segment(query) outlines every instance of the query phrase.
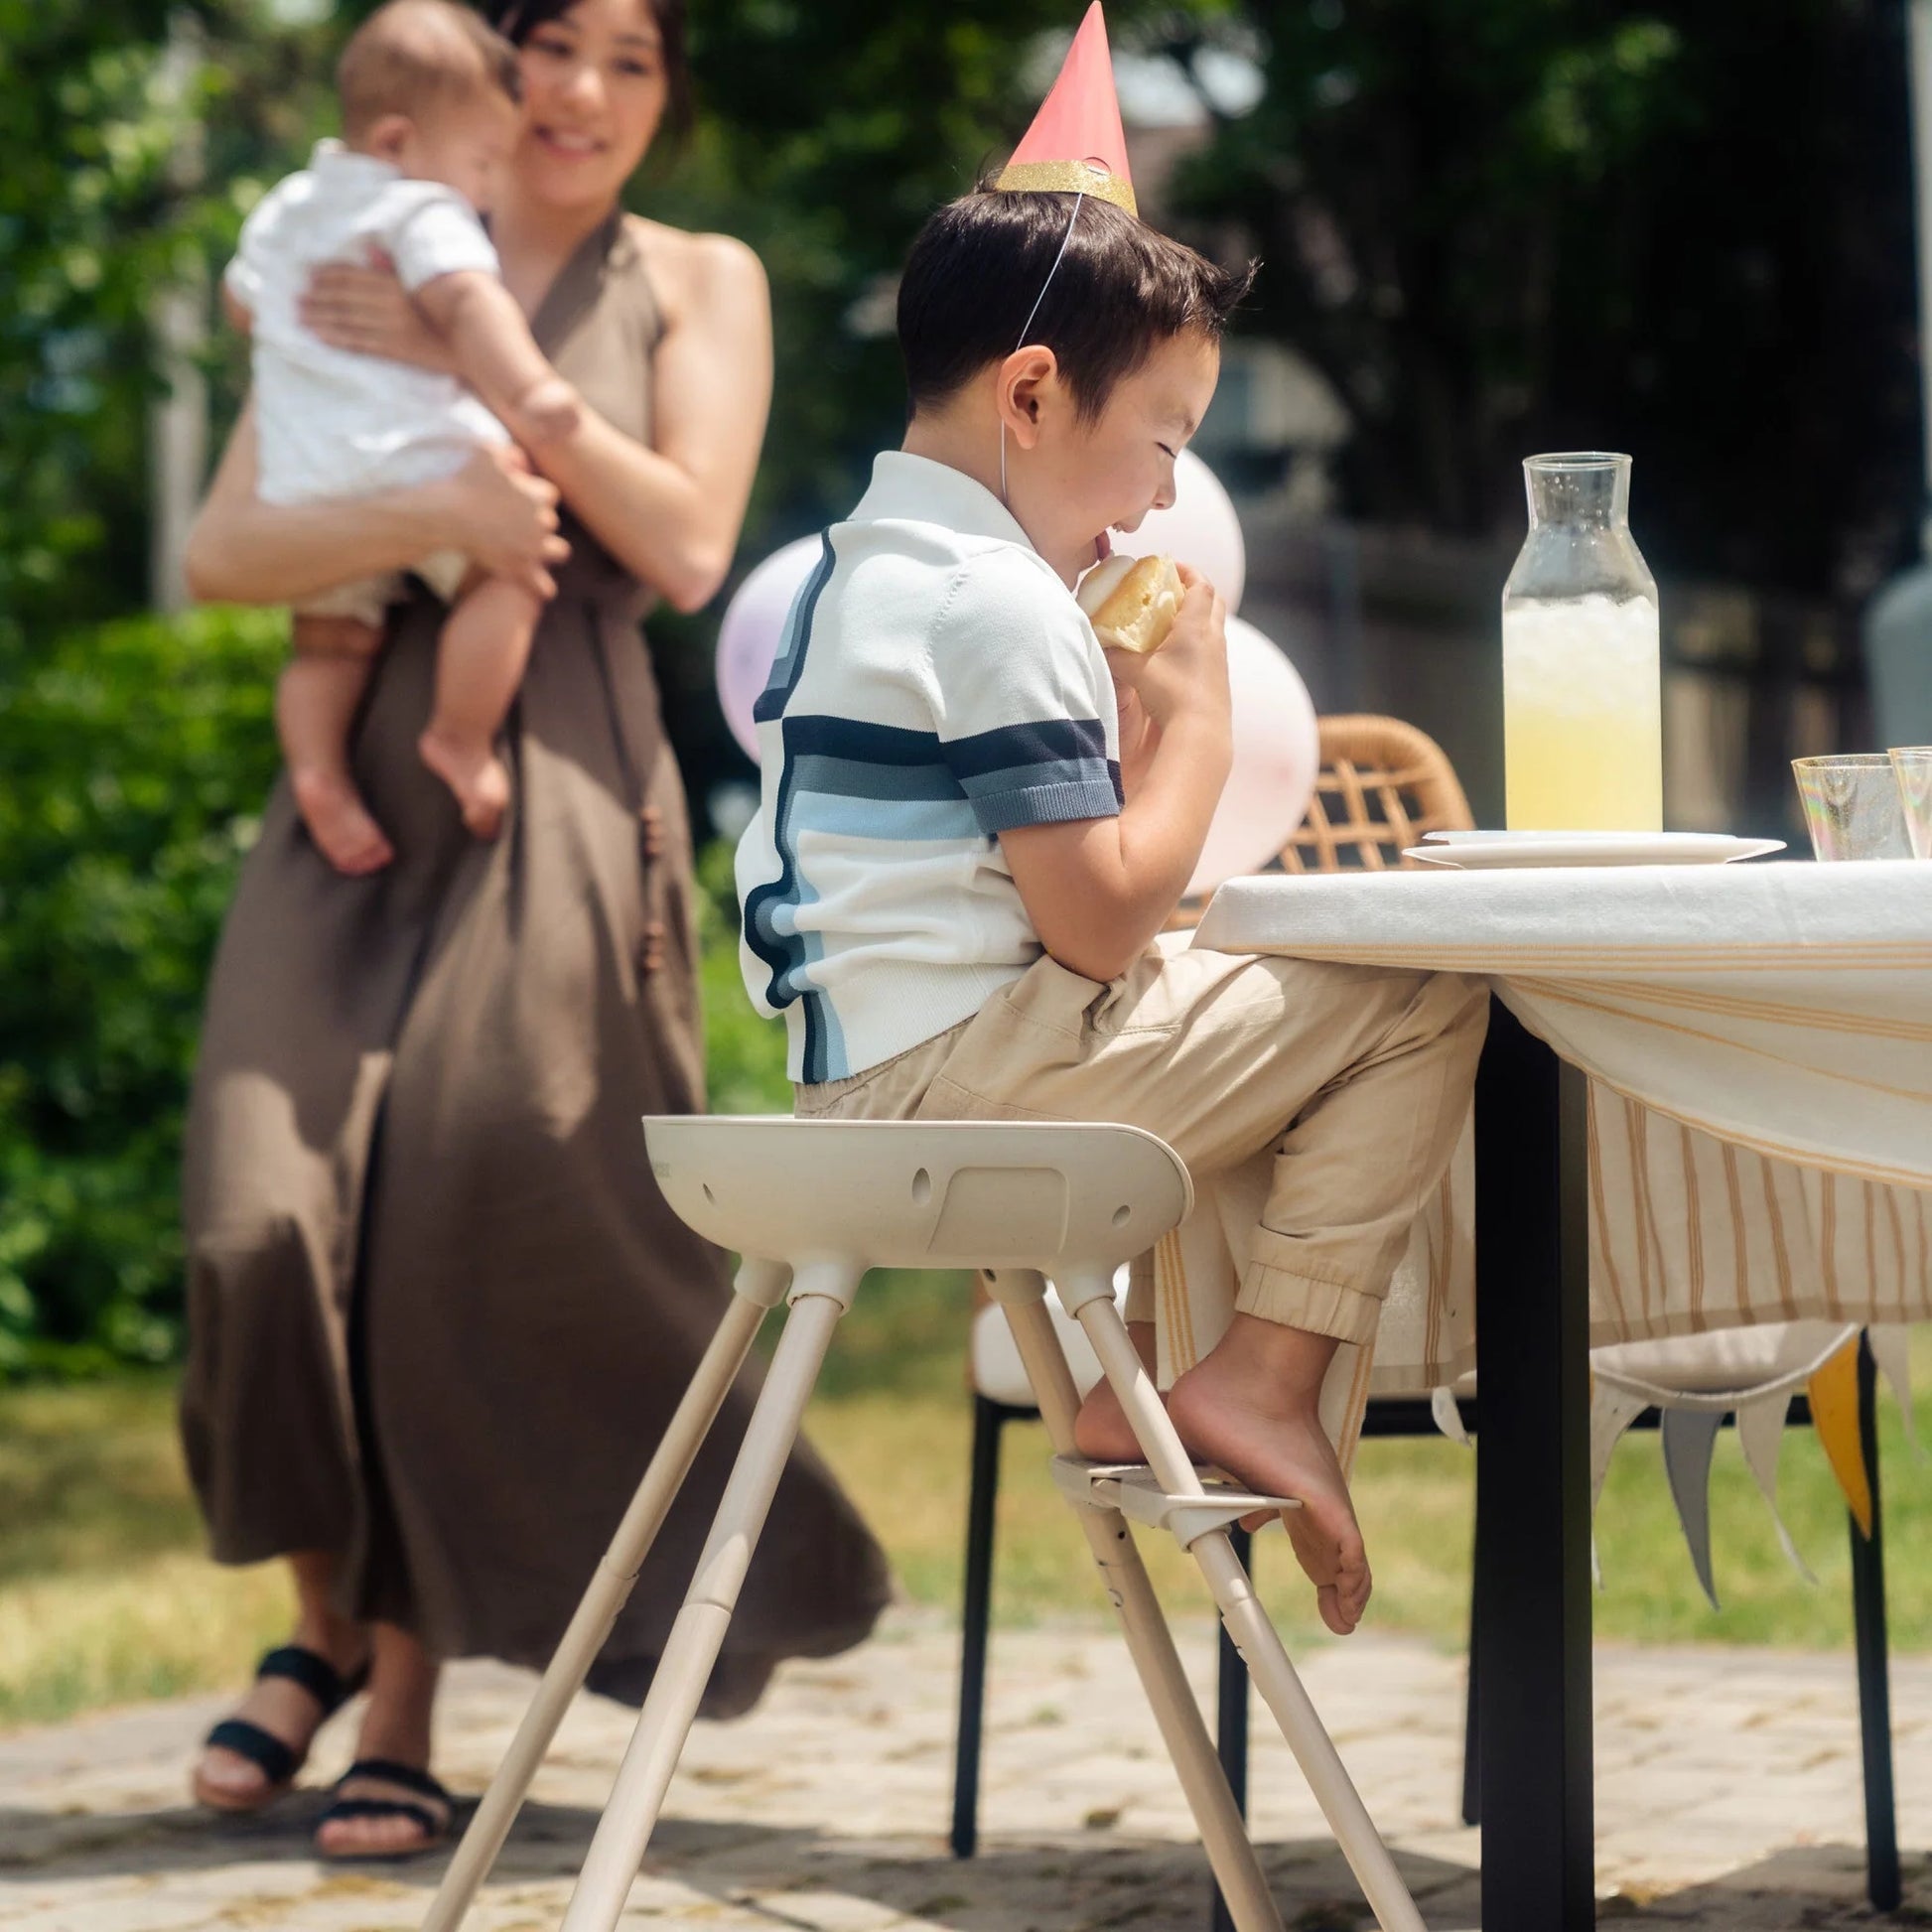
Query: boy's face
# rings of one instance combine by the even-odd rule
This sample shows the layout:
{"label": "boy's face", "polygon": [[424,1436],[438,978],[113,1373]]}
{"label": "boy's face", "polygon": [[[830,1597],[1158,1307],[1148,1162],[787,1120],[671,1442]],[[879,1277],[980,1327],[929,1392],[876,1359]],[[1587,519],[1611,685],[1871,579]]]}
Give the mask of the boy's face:
{"label": "boy's face", "polygon": [[1070,390],[1056,369],[1031,387],[1023,381],[1012,392],[1021,418],[1009,432],[1007,501],[1035,548],[1068,584],[1109,550],[1108,531],[1135,529],[1149,510],[1173,503],[1174,460],[1196,431],[1216,387],[1220,357],[1218,342],[1203,333],[1190,331],[1164,341],[1137,371],[1118,382],[1096,419],[1080,419]]}
{"label": "boy's face", "polygon": [[515,103],[493,89],[457,104],[449,104],[424,120],[412,120],[392,158],[405,176],[417,180],[440,182],[462,194],[480,211],[489,210],[496,184],[514,148],[521,125],[521,113]]}

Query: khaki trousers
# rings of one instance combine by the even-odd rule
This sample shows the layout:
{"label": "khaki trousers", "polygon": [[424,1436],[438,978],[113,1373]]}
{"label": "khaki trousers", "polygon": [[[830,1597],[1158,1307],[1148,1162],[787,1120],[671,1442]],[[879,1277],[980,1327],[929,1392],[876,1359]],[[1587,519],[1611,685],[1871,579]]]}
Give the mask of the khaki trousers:
{"label": "khaki trousers", "polygon": [[[800,1117],[1087,1120],[1137,1125],[1167,1140],[1197,1178],[1210,1177],[1273,1148],[1272,1177],[1235,1306],[1242,1312],[1352,1342],[1368,1341],[1412,1225],[1441,1178],[1465,1120],[1487,1016],[1486,989],[1460,976],[1162,947],[1110,984],[1085,979],[1044,955],[963,1024],[851,1078],[796,1089]],[[1151,1275],[1137,1268],[1129,1318],[1152,1318]]]}

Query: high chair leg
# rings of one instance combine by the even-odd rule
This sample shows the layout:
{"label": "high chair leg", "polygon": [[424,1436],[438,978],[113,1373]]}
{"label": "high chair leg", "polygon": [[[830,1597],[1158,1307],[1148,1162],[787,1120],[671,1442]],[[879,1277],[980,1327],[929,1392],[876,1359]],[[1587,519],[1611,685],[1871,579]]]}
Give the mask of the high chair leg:
{"label": "high chair leg", "polygon": [[[1189,1545],[1221,1613],[1223,1623],[1288,1741],[1383,1932],[1425,1932],[1424,1923],[1286,1652],[1223,1529],[1202,1534]],[[1073,1283],[1060,1281],[1061,1301],[1075,1311],[1161,1487],[1172,1495],[1201,1494],[1203,1489],[1152,1380],[1134,1348],[1106,1281]],[[1241,1911],[1229,1894],[1238,1925]]]}
{"label": "high chair leg", "polygon": [[838,1320],[845,1311],[861,1271],[836,1264],[800,1265],[790,1293],[790,1311],[687,1594],[672,1629],[563,1922],[563,1932],[609,1932],[617,1923],[660,1813],[679,1756],[718,1656],[750,1563]]}
{"label": "high chair leg", "polygon": [[734,1295],[546,1671],[510,1744],[460,1843],[423,1923],[423,1932],[455,1932],[495,1861],[567,1708],[582,1685],[631,1591],[638,1573],[769,1309],[781,1298],[790,1272],[780,1264],[748,1260],[739,1271]]}
{"label": "high chair leg", "polygon": [[[1126,1522],[1118,1511],[1076,1508],[1108,1595],[1120,1618],[1128,1647],[1201,1836],[1211,1865],[1239,1932],[1281,1932],[1282,1923],[1216,1752],[1173,1646],[1172,1636]],[[1044,1303],[1040,1277],[1003,1270],[988,1284],[1002,1305],[1056,1455],[1074,1455],[1073,1425],[1080,1400]]]}

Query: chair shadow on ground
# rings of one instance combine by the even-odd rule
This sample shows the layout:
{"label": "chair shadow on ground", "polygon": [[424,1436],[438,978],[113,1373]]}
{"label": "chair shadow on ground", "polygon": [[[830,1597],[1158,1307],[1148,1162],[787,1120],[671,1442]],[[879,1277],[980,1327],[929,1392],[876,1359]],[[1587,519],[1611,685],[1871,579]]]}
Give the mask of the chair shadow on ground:
{"label": "chair shadow on ground", "polygon": [[[659,1828],[644,1869],[651,1876],[777,1928],[816,1928],[813,1895],[843,1895],[961,1932],[1017,1932],[1024,1927],[1134,1925],[1136,1932],[1201,1932],[1206,1924],[1206,1865],[1198,1847],[1108,1831],[1033,1838],[994,1833],[971,1862],[954,1861],[939,1835],[830,1836],[820,1829],[669,1818]],[[234,1865],[311,1865],[321,1881],[339,1871],[315,1862],[308,1838],[327,1793],[305,1789],[261,1819],[213,1820],[192,1805],[123,1813],[60,1813],[0,1807],[0,1883],[131,1877],[161,1881]],[[1862,1856],[1855,1847],[1810,1848],[1780,1854],[1711,1882],[1604,1903],[1603,1922],[1765,1932],[1878,1923],[1862,1904]],[[1337,1850],[1326,1839],[1263,1844],[1263,1862],[1286,1924],[1296,1932],[1362,1932],[1372,1924]],[[587,1807],[529,1804],[492,1875],[492,1890],[544,1888],[558,1908],[588,1849],[598,1816]],[[1479,1923],[1479,1880],[1467,1865],[1402,1852],[1397,1859],[1433,1932],[1474,1932]],[[391,1893],[396,1927],[414,1925],[446,1865],[442,1856],[401,1864],[346,1866]],[[1932,1926],[1932,1858],[1907,1858],[1907,1904],[1893,1924]]]}
{"label": "chair shadow on ground", "polygon": [[[962,1932],[1016,1932],[1030,1926],[1132,1924],[1140,1932],[1202,1932],[1207,1920],[1207,1865],[1198,1847],[1102,1830],[1049,1838],[990,1837],[973,1861],[955,1861],[941,1835],[831,1836],[819,1829],[672,1818],[664,1820],[653,1840],[644,1874],[777,1927],[817,1927],[812,1895],[843,1895]],[[258,1819],[214,1820],[192,1805],[126,1813],[58,1814],[0,1807],[0,1883],[134,1877],[160,1882],[233,1865],[311,1865],[321,1878],[346,1868],[393,1891],[396,1926],[414,1924],[445,1868],[446,1855],[395,1865],[320,1866],[308,1839],[327,1794],[305,1789]],[[1370,1923],[1346,1867],[1331,1842],[1264,1844],[1263,1863],[1287,1923],[1306,1932],[1347,1932]],[[558,1910],[590,1845],[599,1815],[589,1808],[532,1803],[526,1807],[490,1880],[493,1891],[551,1891]],[[1475,1880],[1466,1866],[1401,1854],[1398,1862],[1434,1927],[1474,1927]],[[294,1907],[285,1884],[275,1884],[276,1898]]]}

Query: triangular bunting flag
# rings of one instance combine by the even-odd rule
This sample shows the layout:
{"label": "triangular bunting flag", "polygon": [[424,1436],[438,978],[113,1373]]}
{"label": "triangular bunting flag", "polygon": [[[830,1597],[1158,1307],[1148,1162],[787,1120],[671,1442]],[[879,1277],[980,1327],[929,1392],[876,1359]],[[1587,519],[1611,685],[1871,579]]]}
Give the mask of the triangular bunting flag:
{"label": "triangular bunting flag", "polygon": [[1887,1323],[1871,1325],[1864,1332],[1878,1370],[1884,1377],[1899,1405],[1906,1441],[1919,1461],[1926,1460],[1926,1451],[1916,1433],[1910,1378],[1909,1331],[1904,1325]]}
{"label": "triangular bunting flag", "polygon": [[1869,1539],[1872,1523],[1871,1489],[1861,1443],[1858,1388],[1859,1339],[1855,1336],[1812,1375],[1806,1386],[1814,1428],[1861,1534]]}
{"label": "triangular bunting flag", "polygon": [[1723,1420],[1722,1413],[1710,1411],[1666,1410],[1662,1418],[1661,1432],[1666,1472],[1697,1576],[1714,1610],[1721,1607],[1713,1580],[1710,1541],[1709,1479],[1715,1441]]}
{"label": "triangular bunting flag", "polygon": [[1452,1389],[1447,1385],[1434,1388],[1431,1393],[1432,1417],[1440,1433],[1450,1440],[1467,1448],[1471,1441],[1464,1424]]}
{"label": "triangular bunting flag", "polygon": [[1598,1502],[1612,1452],[1621,1437],[1648,1405],[1647,1401],[1596,1378],[1592,1387],[1590,1418],[1591,1510],[1593,1515]]}
{"label": "triangular bunting flag", "polygon": [[1788,1392],[1739,1406],[1735,1414],[1736,1432],[1746,1462],[1766,1502],[1787,1559],[1805,1580],[1815,1585],[1816,1578],[1795,1545],[1778,1510],[1776,1492],[1777,1465],[1790,1400]]}
{"label": "triangular bunting flag", "polygon": [[1092,0],[1058,74],[1033,122],[993,186],[1000,191],[1079,193],[1115,204],[1131,215],[1138,215],[1100,0]]}

